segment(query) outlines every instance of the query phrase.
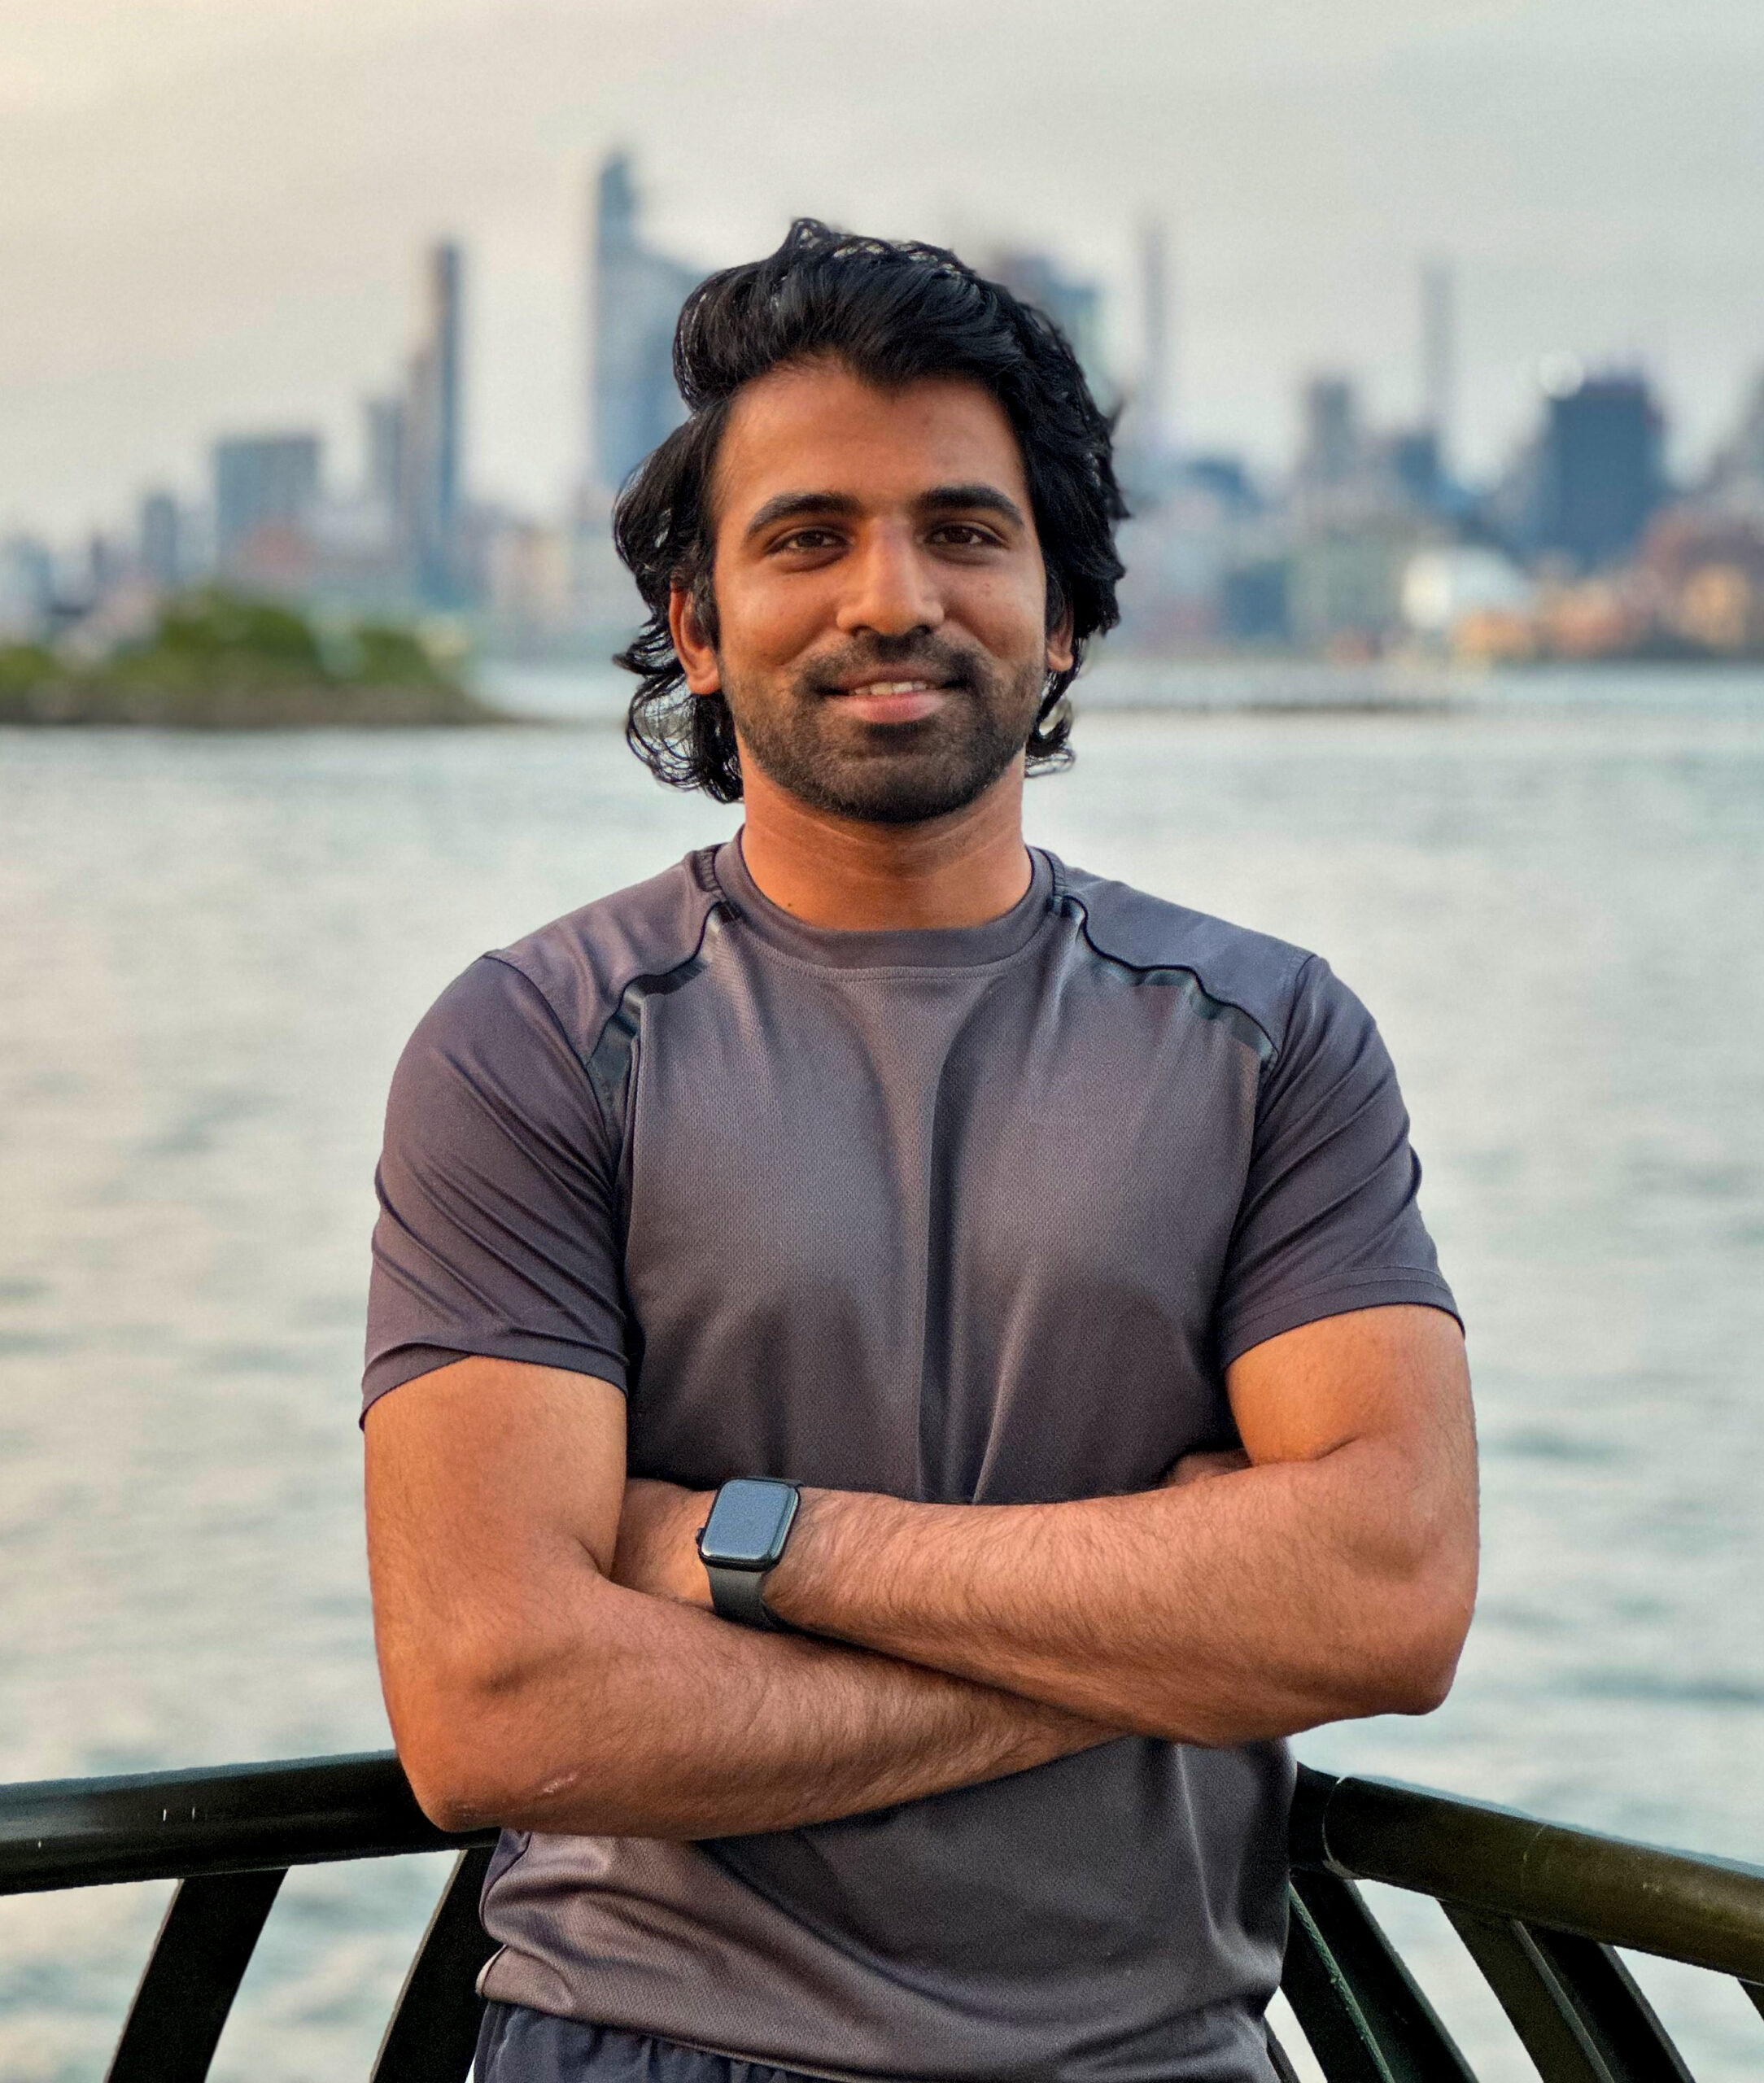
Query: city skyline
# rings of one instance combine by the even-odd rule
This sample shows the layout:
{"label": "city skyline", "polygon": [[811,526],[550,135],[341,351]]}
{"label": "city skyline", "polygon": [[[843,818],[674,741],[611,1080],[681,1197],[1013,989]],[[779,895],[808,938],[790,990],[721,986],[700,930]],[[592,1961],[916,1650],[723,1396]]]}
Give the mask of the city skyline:
{"label": "city skyline", "polygon": [[483,491],[532,508],[552,504],[578,472],[582,439],[579,172],[621,142],[640,155],[657,247],[705,268],[764,250],[793,210],[978,247],[1034,245],[1106,286],[1129,342],[1142,225],[1164,219],[1181,321],[1177,392],[1185,437],[1268,464],[1290,451],[1296,385],[1308,369],[1351,369],[1382,421],[1418,417],[1414,274],[1425,255],[1453,259],[1458,326],[1457,415],[1466,465],[1487,474],[1524,433],[1544,354],[1647,361],[1663,382],[1683,457],[1705,451],[1735,417],[1763,343],[1764,231],[1749,203],[1764,168],[1764,20],[1733,0],[1644,1],[1613,17],[1587,0],[1543,0],[1519,11],[1486,0],[1339,0],[1326,11],[1098,1],[1076,41],[1069,7],[979,3],[950,20],[919,0],[877,0],[836,21],[786,0],[686,1],[660,20],[618,0],[601,4],[272,1],[249,15],[180,0],[129,13],[107,0],[11,0],[20,28],[0,69],[0,278],[27,285],[0,343],[0,524],[77,530],[162,478],[194,491],[194,462],[215,430],[310,421],[350,452],[359,373],[404,331],[403,255],[447,228],[473,251],[466,412]]}
{"label": "city skyline", "polygon": [[[1532,422],[1495,478],[1467,483],[1456,456],[1456,299],[1451,268],[1435,256],[1415,277],[1416,413],[1381,416],[1351,373],[1313,370],[1299,388],[1298,443],[1277,472],[1255,473],[1241,454],[1195,447],[1172,401],[1179,332],[1164,225],[1154,218],[1139,226],[1139,343],[1111,365],[1105,287],[1028,244],[976,250],[976,264],[1053,317],[1076,349],[1106,408],[1120,408],[1117,461],[1133,515],[1123,531],[1122,645],[1142,651],[1244,645],[1360,655],[1413,638],[1477,655],[1740,655],[1764,648],[1764,377],[1719,447],[1676,484],[1666,465],[1667,409],[1645,370],[1600,369],[1558,354],[1543,365]],[[363,468],[353,478],[326,461],[324,435],[309,425],[220,435],[211,444],[212,500],[184,502],[161,487],[140,501],[133,542],[107,529],[59,553],[39,535],[0,535],[0,631],[30,640],[60,636],[85,652],[136,640],[169,592],[207,580],[339,613],[459,611],[483,644],[595,649],[626,633],[638,605],[605,527],[613,491],[683,413],[670,368],[674,321],[697,274],[651,238],[632,155],[614,150],[588,176],[583,267],[584,436],[571,497],[548,512],[478,496],[465,416],[469,257],[456,239],[433,242],[422,254],[419,329],[400,386],[362,397]]]}
{"label": "city skyline", "polygon": [[[454,237],[432,240],[424,247],[417,347],[407,356],[403,390],[356,389],[350,432],[341,440],[315,411],[289,413],[281,423],[208,429],[199,446],[206,468],[169,471],[116,496],[89,526],[61,533],[63,550],[98,555],[133,508],[138,531],[151,509],[168,501],[201,540],[212,534],[220,570],[229,570],[229,542],[251,531],[227,518],[226,469],[286,469],[273,451],[302,448],[302,491],[267,514],[279,522],[341,501],[347,529],[377,509],[393,555],[409,563],[421,596],[446,599],[465,513],[541,517],[610,493],[684,412],[667,366],[678,305],[705,271],[661,250],[646,221],[640,170],[622,147],[584,172],[577,391],[581,404],[574,461],[556,500],[522,507],[487,490],[466,451],[467,395],[476,367],[465,345],[464,248]],[[1313,365],[1295,375],[1290,437],[1279,456],[1247,456],[1207,443],[1172,400],[1180,385],[1180,288],[1172,282],[1165,225],[1150,218],[1138,226],[1138,294],[1126,300],[1139,338],[1129,340],[1107,284],[1066,269],[1060,256],[1030,243],[970,247],[973,263],[1050,313],[1074,343],[1105,405],[1125,408],[1124,469],[1156,457],[1241,471],[1261,496],[1303,496],[1320,399],[1333,395],[1336,413],[1365,417],[1359,439],[1421,439],[1430,447],[1425,468],[1487,495],[1523,467],[1539,413],[1564,386],[1636,384],[1665,406],[1661,435],[1670,433],[1670,400],[1658,399],[1657,373],[1637,357],[1589,363],[1559,352],[1539,357],[1528,413],[1494,469],[1464,471],[1456,437],[1456,282],[1452,261],[1436,255],[1417,264],[1413,285],[1413,409],[1381,414],[1360,369]],[[1754,402],[1764,372],[1762,356],[1737,411],[1716,426],[1702,454],[1679,459],[1687,484],[1707,475]],[[0,537],[41,539],[53,531],[0,513]],[[1157,505],[1157,485],[1139,487]]]}

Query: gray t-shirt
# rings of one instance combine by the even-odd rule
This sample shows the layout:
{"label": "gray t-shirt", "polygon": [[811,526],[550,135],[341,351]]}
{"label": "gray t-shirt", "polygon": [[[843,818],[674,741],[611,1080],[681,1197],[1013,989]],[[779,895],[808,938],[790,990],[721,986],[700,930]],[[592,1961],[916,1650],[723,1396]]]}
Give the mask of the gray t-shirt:
{"label": "gray t-shirt", "polygon": [[[953,1503],[1057,1500],[1144,1490],[1185,1450],[1233,1439],[1222,1370],[1248,1347],[1310,1320],[1379,1304],[1453,1305],[1415,1203],[1418,1171],[1391,1065],[1368,1012],[1314,955],[1036,856],[1031,889],[1006,915],[975,928],[848,932],[806,926],[758,893],[733,841],[571,915],[469,968],[418,1027],[395,1075],[382,1168],[365,1386],[368,1400],[466,1353],[596,1374],[628,1392],[630,1469],[705,1489],[739,1474]],[[828,1825],[698,1844],[505,1832],[485,1893],[490,1997],[826,2076],[1107,2083],[1267,2076],[1260,2015],[1281,1971],[1290,1762],[1283,1745],[1208,1749],[1131,1737],[1014,1776]]]}

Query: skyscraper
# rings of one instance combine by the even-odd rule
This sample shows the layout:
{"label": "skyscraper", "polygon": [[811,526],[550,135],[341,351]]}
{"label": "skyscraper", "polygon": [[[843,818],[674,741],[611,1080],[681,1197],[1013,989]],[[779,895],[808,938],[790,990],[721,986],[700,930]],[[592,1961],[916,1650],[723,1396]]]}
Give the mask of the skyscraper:
{"label": "skyscraper", "polygon": [[1708,488],[1723,504],[1757,516],[1764,515],[1764,373],[1754,378],[1738,423],[1730,438],[1718,450],[1711,468]]}
{"label": "skyscraper", "polygon": [[1421,278],[1421,429],[1433,437],[1435,458],[1441,470],[1449,467],[1456,375],[1455,293],[1452,273],[1445,262],[1435,260],[1423,265]]}
{"label": "skyscraper", "polygon": [[1536,548],[1563,552],[1584,567],[1594,567],[1620,557],[1634,547],[1665,495],[1662,416],[1644,378],[1635,373],[1585,377],[1576,373],[1561,381],[1546,401],[1546,418],[1534,461],[1534,531]]}
{"label": "skyscraper", "polygon": [[438,604],[454,600],[459,590],[459,523],[462,475],[461,393],[461,321],[462,264],[460,247],[450,241],[432,246],[426,257],[425,317],[422,334],[411,360],[403,421],[403,519],[415,583],[422,596]]}
{"label": "skyscraper", "polygon": [[1078,357],[1094,395],[1107,409],[1119,396],[1108,375],[1102,350],[1102,291],[1096,282],[1068,274],[1052,255],[1035,248],[1003,248],[991,253],[981,264],[981,273],[997,279],[1022,300],[1039,308],[1059,326]]}
{"label": "skyscraper", "polygon": [[138,509],[137,556],[140,573],[149,585],[160,592],[173,591],[182,580],[184,561],[181,520],[177,498],[164,491],[155,491],[144,495]]}
{"label": "skyscraper", "polygon": [[1142,329],[1142,365],[1136,406],[1139,445],[1155,458],[1165,457],[1175,450],[1172,407],[1172,292],[1165,226],[1161,220],[1150,220],[1142,227],[1140,248]]}
{"label": "skyscraper", "polygon": [[672,342],[680,307],[701,273],[648,247],[640,237],[639,203],[629,155],[618,151],[605,160],[596,177],[592,234],[589,313],[591,361],[589,409],[591,482],[609,491],[616,487],[685,415],[672,375]]}
{"label": "skyscraper", "polygon": [[398,516],[403,504],[405,476],[405,438],[406,402],[401,396],[392,395],[367,398],[362,405],[365,469],[363,491],[368,502],[390,518]]}
{"label": "skyscraper", "polygon": [[1362,441],[1356,388],[1348,378],[1323,373],[1306,381],[1301,402],[1303,433],[1299,469],[1301,483],[1311,491],[1339,487],[1351,478],[1362,461]]}
{"label": "skyscraper", "polygon": [[53,610],[55,594],[54,559],[47,546],[34,537],[16,535],[0,540],[0,643],[35,640],[47,631]]}
{"label": "skyscraper", "polygon": [[224,439],[215,443],[212,453],[216,523],[216,560],[223,575],[238,575],[268,534],[296,536],[309,522],[318,499],[322,450],[320,436],[306,431]]}

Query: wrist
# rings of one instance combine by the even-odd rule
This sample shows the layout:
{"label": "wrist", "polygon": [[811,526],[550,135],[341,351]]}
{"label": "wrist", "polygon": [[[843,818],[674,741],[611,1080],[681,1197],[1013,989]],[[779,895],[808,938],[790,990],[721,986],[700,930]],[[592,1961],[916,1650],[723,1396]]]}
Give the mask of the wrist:
{"label": "wrist", "polygon": [[699,1538],[714,1503],[716,1490],[688,1493],[687,1509],[676,1523],[673,1548],[675,1561],[672,1575],[686,1602],[707,1610],[714,1609],[710,1580],[698,1548]]}
{"label": "wrist", "polygon": [[837,1491],[799,1487],[799,1505],[783,1556],[766,1578],[762,1592],[768,1609],[788,1626],[809,1632],[833,1632],[816,1591],[825,1588],[827,1556],[834,1544],[844,1496]]}
{"label": "wrist", "polygon": [[723,1619],[761,1630],[785,1627],[789,1624],[773,1610],[765,1593],[787,1550],[801,1507],[799,1487],[779,1478],[731,1478],[717,1491],[705,1522],[699,1529],[695,1545],[713,1609]]}

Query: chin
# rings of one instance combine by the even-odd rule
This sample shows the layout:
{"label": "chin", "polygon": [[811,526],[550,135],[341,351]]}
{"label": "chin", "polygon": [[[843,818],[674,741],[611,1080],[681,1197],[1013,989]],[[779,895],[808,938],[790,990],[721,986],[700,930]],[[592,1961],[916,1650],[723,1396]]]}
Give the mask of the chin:
{"label": "chin", "polygon": [[772,777],[802,800],[829,814],[854,821],[893,826],[907,826],[939,820],[966,810],[1001,779],[1009,766],[954,775],[947,771],[876,772],[880,761],[866,762],[855,771]]}

